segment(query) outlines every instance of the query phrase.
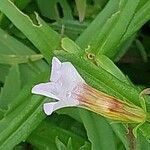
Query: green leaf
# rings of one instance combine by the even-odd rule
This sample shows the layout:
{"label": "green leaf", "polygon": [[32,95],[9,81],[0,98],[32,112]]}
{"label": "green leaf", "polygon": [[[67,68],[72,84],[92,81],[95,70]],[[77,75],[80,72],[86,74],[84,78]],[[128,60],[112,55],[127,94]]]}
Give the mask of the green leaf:
{"label": "green leaf", "polygon": [[126,32],[122,38],[122,39],[120,43],[124,43],[119,47],[118,48],[118,54],[116,56],[116,60],[114,61],[118,61],[128,49],[128,48],[131,44],[135,37],[135,34],[141,27],[143,25],[150,19],[150,13],[149,15],[150,7],[150,1],[146,1],[144,0],[139,2],[139,5],[130,24],[129,25]]}
{"label": "green leaf", "polygon": [[[37,3],[40,10],[43,16],[44,16],[51,19],[60,20],[58,19],[62,18],[66,20],[69,19],[67,20],[71,19],[72,21],[73,17],[72,14],[71,9],[67,1],[68,0],[51,0],[53,1],[45,0],[37,0]],[[60,10],[61,8],[61,12]]]}
{"label": "green leaf", "polygon": [[138,134],[137,143],[137,150],[149,150],[150,148],[150,144],[148,140],[147,142],[147,139],[140,133]]}
{"label": "green leaf", "polygon": [[125,126],[126,125],[120,124],[122,123],[117,123],[109,121],[110,125],[117,136],[119,137],[123,144],[126,149],[126,150],[130,150],[129,140],[127,136],[127,130]]}
{"label": "green leaf", "polygon": [[0,46],[1,44],[0,49],[0,53],[6,55],[31,55],[36,54],[35,52],[28,47],[26,46],[22,43],[17,40],[13,37],[11,36],[6,32],[0,28]]}
{"label": "green leaf", "polygon": [[120,11],[118,8],[118,11],[113,14],[112,15],[101,28],[98,35],[97,36],[97,37],[91,39],[90,43],[89,44],[88,42],[89,46],[88,52],[91,53],[93,53],[97,57],[99,56],[98,54],[101,47],[102,49],[102,44],[105,43],[105,42],[107,38],[111,32],[113,28],[111,27],[115,26],[116,22],[117,22],[120,15]]}
{"label": "green leaf", "polygon": [[118,8],[118,4],[119,0],[110,0],[103,11],[98,14],[97,16],[88,27],[79,37],[76,42],[77,42],[77,43],[82,49],[86,49],[88,46],[91,40],[98,39],[96,38],[99,34],[100,33],[96,31],[100,31],[101,29],[107,21],[112,15],[112,14],[116,12]]}
{"label": "green leaf", "polygon": [[141,26],[145,24],[150,18],[150,12],[149,14],[150,8],[150,1],[148,0],[149,1],[145,1],[143,0],[143,4],[135,14],[130,24],[129,25],[128,29],[127,30],[122,39],[122,42],[126,40],[126,39],[134,34],[137,30],[141,28]]}
{"label": "green leaf", "polygon": [[107,56],[103,55],[99,55],[97,59],[96,60],[97,65],[101,67],[110,73],[123,82],[127,83],[128,85],[129,83],[126,77],[125,76],[119,69]]}
{"label": "green leaf", "polygon": [[11,67],[8,75],[6,78],[6,80],[3,88],[0,95],[0,108],[3,109],[7,109],[9,104],[16,98],[19,93],[21,89],[21,85],[20,74],[18,65],[15,65]]}
{"label": "green leaf", "polygon": [[[112,27],[111,31],[107,36],[103,43],[102,43],[99,48],[98,46],[99,55],[102,54],[104,54],[110,57],[110,58],[114,58],[117,53],[118,52],[114,51],[117,47],[117,46],[121,44],[120,42],[128,27],[134,16],[136,8],[137,8],[139,1],[140,0],[133,1],[135,2],[128,0],[124,5],[124,7],[120,10],[120,14],[118,19],[115,25],[113,26]],[[130,6],[130,10],[129,8]],[[121,4],[121,1],[120,2]]]}
{"label": "green leaf", "polygon": [[61,142],[58,138],[57,136],[56,139],[56,143],[58,150],[73,150],[71,136],[68,140],[67,146],[65,146],[65,144]]}
{"label": "green leaf", "polygon": [[72,142],[71,137],[68,139],[67,148],[67,150],[73,150]]}
{"label": "green leaf", "polygon": [[75,0],[77,9],[79,16],[79,21],[82,22],[84,20],[86,8],[86,0]]}
{"label": "green leaf", "polygon": [[82,120],[79,114],[79,112],[80,108],[68,108],[70,107],[67,108],[58,110],[57,113],[60,114],[64,114],[69,116],[73,118],[79,122],[82,122]]}
{"label": "green leaf", "polygon": [[39,54],[31,55],[8,55],[0,54],[0,63],[2,64],[6,64],[11,65],[25,63],[30,63],[30,62],[39,60],[43,58],[43,55]]}
{"label": "green leaf", "polygon": [[[4,29],[10,28],[9,27],[11,23],[11,21],[2,13],[0,13],[0,27]],[[17,7],[20,7],[18,8],[22,10],[25,9],[27,5],[32,1],[30,0],[13,0],[13,1]]]}
{"label": "green leaf", "polygon": [[150,124],[147,122],[141,126],[140,129],[143,136],[145,136],[149,143],[150,143],[149,139],[150,141]]}
{"label": "green leaf", "polygon": [[[81,135],[81,132],[85,134],[84,128],[83,128],[82,124],[68,116],[64,115],[53,114],[53,115],[43,121],[32,133],[28,138],[27,141],[31,143],[36,147],[42,149],[46,149],[44,148],[51,149],[56,149],[56,144],[58,148],[59,147],[64,147],[66,149],[70,150],[72,146],[75,150],[82,146],[86,140],[87,144],[87,148],[90,145],[86,138]],[[75,131],[78,130],[80,129],[80,134],[77,132]],[[71,137],[71,141],[70,143],[70,139]],[[68,122],[68,124],[65,123]]]}
{"label": "green leaf", "polygon": [[57,149],[60,150],[66,150],[66,145],[65,147],[64,143],[61,142],[58,138],[59,137],[56,137],[56,141]]}
{"label": "green leaf", "polygon": [[105,150],[110,148],[110,146],[112,150],[115,150],[116,148],[114,141],[114,136],[110,126],[109,125],[107,121],[103,118],[97,115],[86,111],[87,110],[84,110],[80,111],[81,118],[83,119],[83,122],[87,131],[87,134],[89,139],[92,144],[92,149],[95,150],[99,150],[100,146],[101,148],[101,150]]}
{"label": "green leaf", "polygon": [[64,38],[62,38],[61,43],[61,47],[66,51],[70,53],[77,54],[81,52],[81,48],[76,44],[74,43],[76,42],[74,42],[70,39],[66,37]]}
{"label": "green leaf", "polygon": [[[53,50],[57,48],[60,41],[60,36],[47,25],[36,13],[37,24],[34,24],[32,20],[28,16],[24,14],[9,0],[1,0],[0,3],[0,11],[2,11],[13,23],[17,28],[23,32],[26,36],[39,50],[43,55],[45,59],[49,62],[50,58],[53,54],[52,53]],[[7,11],[8,10],[10,11]]]}

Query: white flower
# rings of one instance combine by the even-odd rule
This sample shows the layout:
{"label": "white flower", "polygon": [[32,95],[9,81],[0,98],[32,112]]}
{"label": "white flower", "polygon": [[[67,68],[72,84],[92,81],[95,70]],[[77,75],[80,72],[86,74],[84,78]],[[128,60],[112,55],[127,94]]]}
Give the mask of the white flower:
{"label": "white flower", "polygon": [[46,83],[42,83],[37,85],[32,88],[32,93],[43,95],[57,100],[59,101],[47,103],[44,104],[44,111],[47,115],[51,115],[52,112],[58,109],[65,107],[73,106],[77,106],[79,105],[79,101],[77,99],[75,94],[74,93],[76,90],[76,94],[82,92],[81,88],[78,88],[80,84],[80,86],[85,83],[85,82],[74,67],[70,62],[67,62],[61,63],[55,56],[52,60],[52,69],[51,74],[50,81]]}
{"label": "white flower", "polygon": [[100,91],[99,91],[85,83],[85,82],[74,67],[70,62],[67,62],[61,63],[55,56],[52,60],[52,69],[51,74],[50,81],[46,83],[42,83],[37,85],[32,88],[32,93],[43,95],[57,100],[57,101],[44,104],[44,111],[47,115],[51,115],[53,111],[60,109],[60,108],[76,106],[80,106],[97,113],[108,118],[121,121],[124,122],[129,122],[138,123],[143,122],[147,120],[147,115],[144,110],[139,107],[129,103],[125,102],[122,101],[114,97],[108,95]]}

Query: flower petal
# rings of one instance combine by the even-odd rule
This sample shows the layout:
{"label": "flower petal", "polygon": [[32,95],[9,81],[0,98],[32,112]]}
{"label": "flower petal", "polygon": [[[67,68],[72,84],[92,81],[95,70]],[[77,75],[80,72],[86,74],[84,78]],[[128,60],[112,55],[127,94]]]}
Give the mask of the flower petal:
{"label": "flower petal", "polygon": [[50,103],[45,103],[43,107],[44,109],[44,113],[45,111],[46,115],[51,115],[54,110],[55,109],[53,109],[55,104],[59,102],[52,102]]}
{"label": "flower petal", "polygon": [[60,100],[57,96],[57,89],[56,84],[52,82],[47,82],[49,83],[42,83],[37,85],[32,88],[32,93],[46,96],[52,98],[59,100]]}
{"label": "flower petal", "polygon": [[48,115],[51,115],[53,111],[60,109],[60,108],[71,107],[79,105],[77,101],[76,103],[75,101],[72,103],[64,103],[64,101],[57,101],[59,102],[55,102],[45,103],[43,107],[44,108],[44,112]]}
{"label": "flower petal", "polygon": [[53,57],[52,62],[52,67],[51,72],[50,81],[53,81],[54,82],[58,80],[60,76],[60,71],[59,73],[61,66],[62,63],[59,61],[60,60],[55,57]]}
{"label": "flower petal", "polygon": [[85,82],[74,67],[70,62],[64,62],[66,63],[62,63],[61,68],[59,74],[60,72],[60,76],[56,83],[57,90],[58,92],[56,93],[58,93],[57,97],[60,97],[58,98],[64,101],[74,101],[74,99],[71,95],[72,91],[80,84],[85,83]]}
{"label": "flower petal", "polygon": [[62,62],[61,72],[63,76],[64,74],[64,77],[68,78],[68,76],[71,81],[84,82],[85,84],[85,82],[76,69],[70,62],[64,62],[63,64]]}

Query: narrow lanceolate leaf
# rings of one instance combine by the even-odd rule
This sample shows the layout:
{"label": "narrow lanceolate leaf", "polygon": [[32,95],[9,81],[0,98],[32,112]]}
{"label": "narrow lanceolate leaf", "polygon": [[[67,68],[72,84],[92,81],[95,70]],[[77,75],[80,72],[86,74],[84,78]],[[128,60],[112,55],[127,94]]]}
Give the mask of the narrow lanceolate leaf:
{"label": "narrow lanceolate leaf", "polygon": [[127,136],[127,127],[126,129],[125,125],[118,123],[113,123],[110,121],[109,120],[110,125],[115,133],[119,138],[123,144],[126,149],[126,150],[130,150],[130,143],[128,142],[130,142]]}
{"label": "narrow lanceolate leaf", "polygon": [[141,9],[138,9],[133,18],[130,24],[129,25],[128,29],[127,30],[122,39],[123,42],[125,40],[132,35],[138,30],[139,30],[141,26],[145,24],[150,18],[150,12],[149,14],[150,10],[150,1],[148,0],[149,1],[145,1],[143,4],[140,8]]}
{"label": "narrow lanceolate leaf", "polygon": [[99,33],[101,30],[101,29],[107,21],[112,15],[113,14],[117,11],[118,7],[119,0],[110,0],[103,11],[99,13],[95,20],[90,24],[86,30],[84,30],[84,31],[79,37],[76,42],[77,42],[77,43],[81,48],[86,49],[90,44],[91,40],[92,40],[96,39],[99,34]]}
{"label": "narrow lanceolate leaf", "polygon": [[62,38],[61,42],[61,46],[63,49],[63,50],[68,52],[69,53],[77,54],[81,52],[82,51],[80,47],[74,42],[70,39],[66,37],[64,38]]}
{"label": "narrow lanceolate leaf", "polygon": [[[92,144],[91,148],[94,150],[98,150],[100,145],[101,149],[101,150],[105,150],[110,148],[110,146],[112,150],[116,150],[116,147],[114,141],[114,135],[109,124],[108,123],[105,119],[97,115],[84,110],[80,110],[80,115],[82,119],[84,124],[87,131],[87,134],[89,139]],[[105,131],[104,129],[105,127]]]}
{"label": "narrow lanceolate leaf", "polygon": [[58,150],[66,150],[66,147],[64,143],[60,141],[58,137],[56,137],[56,141],[55,142]]}
{"label": "narrow lanceolate leaf", "polygon": [[101,67],[110,73],[123,82],[127,83],[128,85],[129,83],[127,79],[125,76],[113,62],[114,61],[111,61],[108,57],[104,55],[100,55],[96,60],[97,65]]}
{"label": "narrow lanceolate leaf", "polygon": [[75,0],[77,9],[79,16],[79,21],[82,22],[84,20],[86,8],[86,0]]}
{"label": "narrow lanceolate leaf", "polygon": [[[2,13],[0,13],[0,24],[1,28],[6,29],[4,28],[8,28],[8,27],[11,23],[11,21]],[[27,5],[32,1],[30,0],[20,0],[22,1],[18,0],[15,0],[13,1],[17,7],[20,7],[18,8],[22,10],[25,9]]]}
{"label": "narrow lanceolate leaf", "polygon": [[52,56],[52,51],[54,48],[55,50],[58,45],[60,41],[60,39],[59,35],[48,26],[36,13],[37,24],[34,24],[32,20],[28,16],[24,14],[9,0],[1,0],[0,3],[0,11],[1,11],[12,21],[15,26],[23,32],[26,36],[39,50],[47,60],[48,61],[49,61],[51,56]]}
{"label": "narrow lanceolate leaf", "polygon": [[21,87],[21,85],[20,74],[18,65],[15,65],[11,67],[8,75],[6,78],[4,86],[2,89],[0,96],[0,108],[3,109],[7,109],[9,104],[16,98],[20,91]]}
{"label": "narrow lanceolate leaf", "polygon": [[[114,54],[114,51],[118,45],[122,44],[120,42],[128,27],[134,16],[134,14],[139,2],[139,0],[135,0],[134,2],[129,0],[124,4],[122,9],[120,9],[120,14],[118,19],[114,26],[112,26],[112,28],[110,32],[100,46],[99,48],[98,46],[98,51],[99,51],[98,53],[99,55],[103,53],[104,54],[112,58],[118,53],[116,51]],[[130,10],[129,8],[130,6]]]}
{"label": "narrow lanceolate leaf", "polygon": [[16,64],[29,63],[30,62],[39,60],[43,58],[43,55],[39,54],[31,55],[8,55],[0,54],[0,64],[7,64],[11,65]]}

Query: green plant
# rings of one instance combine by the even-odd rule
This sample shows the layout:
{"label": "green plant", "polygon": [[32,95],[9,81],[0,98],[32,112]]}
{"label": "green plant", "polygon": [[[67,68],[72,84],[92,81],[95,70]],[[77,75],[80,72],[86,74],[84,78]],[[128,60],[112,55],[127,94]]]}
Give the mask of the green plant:
{"label": "green plant", "polygon": [[[38,83],[47,81],[49,77],[50,71],[49,67],[52,57],[56,56],[63,61],[69,61],[74,65],[88,84],[97,89],[120,99],[134,104],[140,107],[146,103],[148,113],[150,106],[148,96],[144,96],[144,100],[138,96],[142,90],[138,84],[145,88],[146,84],[140,82],[136,85],[124,74],[121,71],[114,63],[119,61],[124,54],[130,49],[134,49],[137,55],[139,50],[141,55],[147,58],[149,36],[142,32],[142,27],[147,21],[147,26],[149,26],[148,20],[150,19],[150,1],[146,0],[104,0],[75,1],[47,0],[35,0],[37,1],[25,0],[0,0],[0,82],[1,86],[0,103],[0,149],[4,150],[15,149],[24,149],[28,148],[28,143],[35,149],[54,149],[64,150],[62,149],[86,150],[91,149],[96,150],[119,149],[117,150],[128,149],[149,149],[150,130],[150,126],[147,121],[139,127],[137,131],[137,138],[133,137],[132,130],[138,124],[128,124],[113,122],[87,110],[76,108],[71,108],[59,110],[50,117],[47,117],[43,112],[43,103],[51,100],[44,97],[31,94],[31,88]],[[143,44],[137,40],[139,37],[143,37]],[[78,14],[81,22],[77,21]],[[129,68],[125,67],[126,71]]]}

